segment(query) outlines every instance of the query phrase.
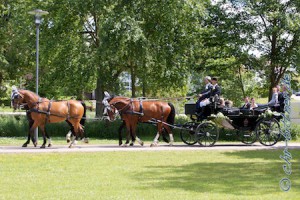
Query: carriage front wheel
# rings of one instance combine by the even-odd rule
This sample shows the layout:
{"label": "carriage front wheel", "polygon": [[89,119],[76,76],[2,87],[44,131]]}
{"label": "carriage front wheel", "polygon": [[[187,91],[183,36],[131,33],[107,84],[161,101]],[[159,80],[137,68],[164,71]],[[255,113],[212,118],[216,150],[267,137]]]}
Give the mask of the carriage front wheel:
{"label": "carriage front wheel", "polygon": [[249,145],[250,145],[256,142],[257,140],[257,136],[255,131],[251,130],[239,130],[239,133],[242,143]]}
{"label": "carriage front wheel", "polygon": [[196,129],[198,125],[197,123],[193,122],[188,122],[184,124],[183,123],[180,133],[181,140],[186,144],[189,145],[195,145],[193,144],[197,143],[197,135],[195,133]]}
{"label": "carriage front wheel", "polygon": [[266,146],[271,146],[275,145],[278,141],[280,137],[280,126],[278,122],[275,118],[272,118],[268,119],[264,119],[260,120],[256,126],[256,133],[260,143]]}
{"label": "carriage front wheel", "polygon": [[197,127],[196,132],[196,133],[198,137],[198,143],[202,146],[209,147],[214,145],[218,139],[219,138],[219,134],[217,126],[214,123],[210,122],[203,122]]}

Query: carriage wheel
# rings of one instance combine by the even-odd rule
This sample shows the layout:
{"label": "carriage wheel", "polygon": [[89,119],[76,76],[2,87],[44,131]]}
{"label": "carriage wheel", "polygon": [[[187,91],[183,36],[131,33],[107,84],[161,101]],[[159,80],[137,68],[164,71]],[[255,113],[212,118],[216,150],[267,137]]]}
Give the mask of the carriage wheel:
{"label": "carriage wheel", "polygon": [[278,141],[280,137],[280,126],[277,120],[273,118],[269,119],[263,119],[260,121],[258,123],[256,127],[256,131],[258,139],[259,139],[260,143],[266,146],[271,146],[275,145]]}
{"label": "carriage wheel", "polygon": [[239,130],[239,134],[241,138],[242,143],[249,145],[255,143],[257,140],[257,136],[255,131],[251,130]]}
{"label": "carriage wheel", "polygon": [[189,145],[195,145],[193,144],[197,143],[197,135],[195,133],[196,127],[197,129],[198,124],[194,122],[188,122],[184,124],[183,123],[180,133],[181,140],[186,144]]}
{"label": "carriage wheel", "polygon": [[207,146],[212,146],[215,144],[219,137],[219,134],[218,129],[216,125],[210,122],[203,122],[197,127],[196,132],[198,136],[198,143],[202,146],[209,147]]}

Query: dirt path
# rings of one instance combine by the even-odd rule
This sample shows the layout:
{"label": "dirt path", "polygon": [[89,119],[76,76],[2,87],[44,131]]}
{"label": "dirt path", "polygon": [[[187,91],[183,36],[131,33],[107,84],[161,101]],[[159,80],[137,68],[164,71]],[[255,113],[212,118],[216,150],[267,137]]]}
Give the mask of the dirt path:
{"label": "dirt path", "polygon": [[[108,144],[91,145],[89,144],[80,144],[70,149],[67,145],[55,145],[51,148],[41,149],[38,147],[34,148],[32,145],[26,148],[22,148],[21,146],[0,146],[0,154],[9,153],[54,153],[85,152],[91,152],[126,151],[235,151],[250,150],[281,149],[285,148],[285,142],[280,142],[274,146],[270,147],[263,146],[258,143],[253,144],[255,145],[248,146],[243,144],[235,143],[217,144],[213,147],[200,147],[199,145],[189,146],[182,144],[175,144],[174,146],[170,146],[163,144],[158,145],[160,146],[154,147],[149,147],[149,143],[142,147],[137,145],[133,147],[120,147],[116,145]],[[290,143],[288,146],[289,149],[300,149],[300,143]]]}

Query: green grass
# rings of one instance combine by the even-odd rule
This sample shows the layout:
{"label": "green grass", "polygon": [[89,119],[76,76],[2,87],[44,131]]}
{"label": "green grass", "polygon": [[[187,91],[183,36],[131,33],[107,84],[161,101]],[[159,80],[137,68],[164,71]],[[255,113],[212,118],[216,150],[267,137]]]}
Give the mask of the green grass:
{"label": "green grass", "polygon": [[298,199],[300,192],[300,170],[295,163],[299,163],[299,155],[298,151],[292,151],[293,159],[292,190],[286,193],[279,190],[279,180],[285,176],[282,169],[283,161],[278,158],[282,151],[266,151],[189,151],[127,152],[70,153],[28,154],[0,154],[0,186],[1,199],[131,199],[230,199]]}

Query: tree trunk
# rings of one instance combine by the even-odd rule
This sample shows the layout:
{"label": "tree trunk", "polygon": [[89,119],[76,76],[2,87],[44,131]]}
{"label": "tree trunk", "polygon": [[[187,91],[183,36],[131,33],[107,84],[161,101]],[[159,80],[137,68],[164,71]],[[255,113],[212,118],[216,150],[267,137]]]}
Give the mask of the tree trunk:
{"label": "tree trunk", "polygon": [[101,77],[98,77],[97,82],[97,86],[95,91],[96,103],[96,117],[101,117],[103,114],[103,106],[102,101],[104,97],[104,87],[102,82]]}
{"label": "tree trunk", "polygon": [[130,66],[131,74],[131,80],[132,88],[131,86],[132,90],[132,97],[136,97],[136,84],[135,86],[136,82],[136,76],[134,66]]}

